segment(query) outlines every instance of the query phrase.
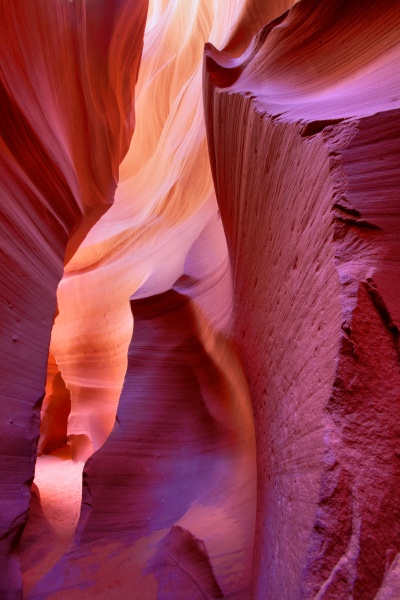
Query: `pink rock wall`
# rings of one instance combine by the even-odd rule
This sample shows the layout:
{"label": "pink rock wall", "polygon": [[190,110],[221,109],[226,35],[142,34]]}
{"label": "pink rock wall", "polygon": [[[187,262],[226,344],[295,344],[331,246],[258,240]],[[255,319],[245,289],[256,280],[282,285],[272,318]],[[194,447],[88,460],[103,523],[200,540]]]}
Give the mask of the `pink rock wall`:
{"label": "pink rock wall", "polygon": [[233,268],[235,299],[235,324],[233,329],[250,387],[255,414],[258,473],[258,499],[254,575],[254,598],[353,598],[396,597],[396,556],[399,550],[398,480],[400,473],[398,461],[399,368],[398,353],[399,186],[397,64],[399,54],[398,3],[384,3],[384,17],[375,2],[345,4],[338,1],[319,3],[311,0],[298,3],[286,15],[259,33],[239,60],[208,45],[205,60],[205,110],[215,185]]}
{"label": "pink rock wall", "polygon": [[[45,547],[42,562],[36,566],[33,554],[27,548],[24,569],[27,598],[84,598],[88,594],[131,598],[132,586],[149,599],[165,593],[201,596],[203,587],[228,598],[250,595],[255,513],[255,456],[253,419],[247,384],[229,336],[232,302],[230,270],[225,239],[216,201],[208,159],[201,92],[203,48],[209,38],[220,44],[235,13],[235,5],[205,1],[189,4],[183,1],[163,6],[150,5],[136,102],[137,128],[129,153],[121,166],[121,179],[112,209],[98,221],[66,267],[58,292],[58,312],[50,346],[70,395],[71,409],[66,430],[72,458],[79,461],[96,451],[85,465],[82,509],[73,545],[58,553],[57,561]],[[171,552],[162,558],[171,538],[180,571],[171,570]],[[60,469],[70,470],[66,460]],[[203,565],[197,572],[197,558]]]}
{"label": "pink rock wall", "polygon": [[384,600],[400,596],[399,433],[399,162],[399,1],[288,0],[150,1],[111,1],[57,0],[51,3],[7,3],[2,10],[1,266],[1,359],[3,436],[1,449],[0,596],[5,599],[48,600],[182,600],[206,598],[289,600],[297,598]]}
{"label": "pink rock wall", "polygon": [[0,592],[1,598],[22,598],[22,588],[18,557],[19,538],[27,518],[39,430],[39,411],[44,392],[49,343],[56,305],[56,290],[63,273],[64,255],[71,256],[88,230],[112,202],[118,175],[118,166],[127,150],[133,128],[132,98],[140,58],[146,14],[146,2],[120,2],[94,3],[60,1],[48,3],[1,2],[1,176],[1,235],[1,322],[0,363],[2,387],[1,419],[3,428],[0,454],[1,458],[0,560],[1,564]]}
{"label": "pink rock wall", "polygon": [[[128,369],[118,409],[116,425],[106,442],[88,461],[85,467],[82,511],[72,547],[29,591],[28,598],[84,598],[89,593],[93,596],[130,598],[133,585],[143,598],[172,597],[179,589],[182,597],[202,597],[203,582],[211,578],[216,599],[222,590],[225,598],[245,597],[250,594],[255,508],[253,421],[246,382],[229,341],[221,333],[216,337],[194,302],[181,293],[171,291],[159,296],[131,302],[135,318],[135,330],[128,356]],[[174,539],[174,549],[169,550],[165,537]],[[203,567],[197,566],[199,554],[206,556]]]}

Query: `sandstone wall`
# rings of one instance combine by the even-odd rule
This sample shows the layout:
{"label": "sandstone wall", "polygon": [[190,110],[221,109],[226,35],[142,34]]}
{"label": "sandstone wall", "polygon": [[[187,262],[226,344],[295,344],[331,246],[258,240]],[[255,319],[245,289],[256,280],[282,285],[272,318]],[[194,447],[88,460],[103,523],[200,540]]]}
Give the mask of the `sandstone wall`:
{"label": "sandstone wall", "polygon": [[235,325],[233,331],[249,384],[255,415],[258,474],[258,499],[254,575],[254,598],[374,598],[381,585],[390,598],[389,568],[399,549],[398,490],[399,466],[397,457],[399,400],[398,325],[399,238],[398,99],[398,3],[352,2],[303,0],[257,35],[239,59],[208,46],[204,60],[205,110],[214,180],[233,271]]}

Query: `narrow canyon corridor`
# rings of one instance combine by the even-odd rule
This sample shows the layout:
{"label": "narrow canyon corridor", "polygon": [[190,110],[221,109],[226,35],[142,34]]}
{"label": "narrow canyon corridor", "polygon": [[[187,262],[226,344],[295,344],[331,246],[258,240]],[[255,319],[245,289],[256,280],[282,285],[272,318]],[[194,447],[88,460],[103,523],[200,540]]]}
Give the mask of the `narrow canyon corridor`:
{"label": "narrow canyon corridor", "polygon": [[2,390],[0,460],[0,600],[399,600],[400,585],[400,0],[14,0],[0,0],[1,63],[0,230],[0,381]]}

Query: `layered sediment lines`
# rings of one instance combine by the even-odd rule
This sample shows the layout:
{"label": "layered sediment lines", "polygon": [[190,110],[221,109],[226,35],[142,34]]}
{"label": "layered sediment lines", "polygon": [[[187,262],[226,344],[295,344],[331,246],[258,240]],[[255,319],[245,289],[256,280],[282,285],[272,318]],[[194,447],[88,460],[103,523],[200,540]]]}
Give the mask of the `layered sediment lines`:
{"label": "layered sediment lines", "polygon": [[48,3],[1,2],[1,154],[0,173],[1,219],[0,223],[1,267],[0,271],[1,303],[0,375],[2,383],[1,420],[4,428],[1,439],[0,460],[1,481],[0,554],[1,567],[0,596],[5,599],[21,598],[22,588],[18,557],[19,538],[27,518],[39,430],[39,410],[44,393],[50,336],[56,307],[56,289],[63,272],[65,254],[71,256],[92,225],[112,203],[118,175],[118,166],[128,148],[134,125],[132,101],[141,52],[146,14],[146,2],[110,2],[90,3],[61,1]]}
{"label": "layered sediment lines", "polygon": [[[101,598],[131,598],[134,593],[142,600],[183,597],[244,598],[250,595],[255,516],[255,443],[253,419],[247,383],[230,338],[232,296],[230,267],[223,229],[216,201],[208,157],[202,105],[202,66],[204,43],[211,39],[219,46],[227,35],[240,2],[181,1],[173,3],[150,3],[140,74],[137,84],[136,129],[128,154],[122,164],[114,205],[94,226],[67,265],[57,293],[58,311],[50,347],[58,368],[42,415],[41,448],[57,442],[50,422],[57,411],[70,408],[65,432],[73,461],[88,460],[84,468],[82,508],[73,544],[63,556],[48,552],[36,566],[26,548],[26,598],[86,598],[88,594]],[[72,465],[60,459],[60,469],[67,477]],[[64,429],[58,433],[60,446],[64,441]],[[40,474],[47,457],[40,458]],[[62,543],[60,531],[55,537]]]}
{"label": "layered sediment lines", "polygon": [[2,3],[0,187],[1,319],[2,441],[0,451],[0,596],[7,600],[108,600],[269,599],[388,599],[400,595],[400,441],[399,416],[400,226],[399,189],[400,41],[399,1],[291,0],[175,0],[56,1]]}
{"label": "layered sediment lines", "polygon": [[286,15],[262,29],[239,59],[208,45],[205,58],[205,110],[213,175],[233,271],[234,297],[234,335],[249,384],[255,414],[258,474],[258,498],[254,577],[254,598],[355,598],[394,597],[398,588],[399,516],[398,512],[400,468],[398,454],[399,368],[398,345],[399,305],[399,190],[398,63],[400,52],[398,19],[399,3],[354,2],[350,5],[334,0],[322,3],[309,0],[299,2]]}
{"label": "layered sediment lines", "polygon": [[[121,167],[121,177],[113,206],[93,228],[69,263],[58,291],[59,314],[52,335],[52,349],[71,396],[70,434],[88,436],[96,450],[102,445],[114,426],[116,410],[127,366],[127,353],[133,330],[129,299],[147,297],[168,291],[183,274],[195,278],[204,289],[213,287],[215,281],[225,279],[212,298],[204,308],[218,327],[223,327],[229,319],[231,303],[229,296],[229,270],[226,245],[216,203],[207,151],[202,104],[202,60],[204,43],[209,39],[221,44],[235,17],[240,2],[216,3],[204,0],[189,3],[181,0],[169,3],[154,2],[150,5],[139,79],[137,85],[136,114],[137,125],[133,142]],[[203,247],[204,257],[198,267],[187,257],[193,245]]]}
{"label": "layered sediment lines", "polygon": [[116,425],[104,445],[87,461],[84,471],[83,504],[73,546],[30,591],[28,598],[84,598],[88,593],[97,597],[131,598],[134,589],[138,598],[203,597],[205,589],[211,598],[245,598],[250,594],[255,512],[255,452],[252,410],[242,369],[229,340],[211,329],[198,306],[186,295],[172,290],[158,296],[132,302],[132,311],[135,316],[135,329],[128,356],[128,369],[118,409]]}

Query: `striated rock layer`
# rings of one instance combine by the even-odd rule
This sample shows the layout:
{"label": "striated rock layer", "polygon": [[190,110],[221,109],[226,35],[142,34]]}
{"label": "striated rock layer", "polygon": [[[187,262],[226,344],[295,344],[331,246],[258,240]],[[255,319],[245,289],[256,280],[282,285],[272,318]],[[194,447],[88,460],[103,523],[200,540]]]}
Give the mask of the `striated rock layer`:
{"label": "striated rock layer", "polygon": [[[136,103],[137,129],[122,169],[113,207],[99,219],[68,263],[57,292],[58,312],[53,329],[48,374],[48,392],[43,406],[39,452],[53,454],[39,456],[36,475],[44,520],[34,501],[27,531],[43,526],[39,561],[29,537],[23,538],[24,593],[26,598],[130,598],[135,591],[141,600],[165,596],[246,598],[250,593],[255,517],[255,452],[253,419],[247,383],[230,336],[232,297],[230,266],[208,160],[201,91],[204,41],[223,42],[240,2],[182,1],[172,3],[150,2]],[[60,496],[65,492],[65,480],[70,481],[71,507],[81,498],[75,485],[77,470],[84,462],[82,507],[72,545],[73,524],[62,512],[68,502],[52,505],[51,479]],[[54,529],[49,534],[46,519]]]}
{"label": "striated rock layer", "polygon": [[[55,0],[51,2],[3,2],[1,70],[1,357],[2,405],[0,555],[0,598],[35,600],[141,600],[238,599],[396,599],[400,590],[399,335],[400,306],[399,169],[400,1],[288,0],[149,0]],[[203,48],[206,41],[203,78],[209,156],[203,114],[202,81]]]}
{"label": "striated rock layer", "polygon": [[113,206],[92,229],[66,268],[58,293],[59,312],[52,336],[52,351],[71,395],[71,412],[68,429],[70,435],[87,435],[96,450],[103,444],[112,429],[127,366],[127,354],[132,335],[132,317],[129,302],[130,298],[142,298],[165,292],[184,274],[203,288],[198,300],[209,319],[221,329],[229,319],[231,304],[227,249],[217,207],[208,158],[202,103],[202,63],[204,43],[209,39],[221,44],[235,16],[238,1],[213,3],[209,0],[150,3],[140,74],[138,80],[136,106],[137,126],[131,147],[121,166],[121,177]]}
{"label": "striated rock layer", "polygon": [[84,472],[83,507],[72,547],[29,591],[28,598],[83,598],[87,596],[105,598],[132,598],[132,589],[136,589],[138,598],[202,598],[204,589],[214,590],[209,597],[244,598],[250,594],[251,568],[255,510],[255,455],[252,414],[245,379],[230,343],[222,334],[215,336],[201,312],[187,296],[173,290],[159,296],[131,302],[135,318],[135,330],[128,356],[128,370],[118,409],[116,425],[104,445],[87,461]]}
{"label": "striated rock layer", "polygon": [[64,256],[71,257],[90,228],[112,203],[118,175],[118,166],[127,150],[134,125],[132,101],[141,52],[146,14],[146,1],[133,2],[6,2],[1,2],[1,88],[0,195],[1,209],[0,228],[1,264],[0,272],[1,302],[0,374],[2,387],[1,418],[3,425],[0,453],[1,506],[0,511],[0,596],[5,599],[20,598],[22,593],[18,556],[19,539],[27,518],[39,430],[39,412],[45,386],[49,343],[56,305],[56,289],[63,272]]}
{"label": "striated rock layer", "polygon": [[254,597],[274,599],[310,598],[361,599],[398,597],[398,579],[400,474],[398,421],[400,392],[398,343],[400,260],[399,95],[399,2],[356,2],[303,0],[257,35],[241,57],[234,58],[208,44],[204,63],[205,107],[211,164],[233,270],[235,323],[233,329],[250,388],[255,415],[258,474],[258,499],[254,574]]}

